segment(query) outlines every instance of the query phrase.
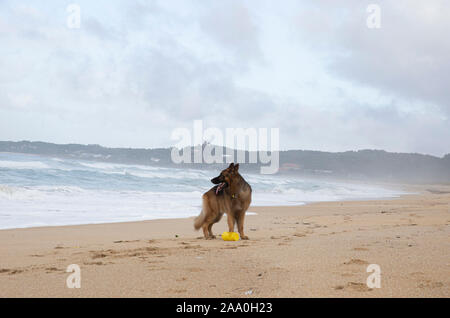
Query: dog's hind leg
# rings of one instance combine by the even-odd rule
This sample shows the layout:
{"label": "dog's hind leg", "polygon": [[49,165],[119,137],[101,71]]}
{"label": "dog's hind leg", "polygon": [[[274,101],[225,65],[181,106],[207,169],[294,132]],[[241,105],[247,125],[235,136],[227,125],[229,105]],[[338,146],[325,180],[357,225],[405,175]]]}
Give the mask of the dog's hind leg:
{"label": "dog's hind leg", "polygon": [[202,226],[202,228],[205,239],[209,239],[210,238],[209,235],[209,225],[206,223],[205,222]]}
{"label": "dog's hind leg", "polygon": [[212,226],[216,223],[218,223],[221,219],[223,215],[223,213],[218,213],[216,217],[210,224],[208,228],[210,238],[211,236],[211,238],[215,238],[217,237],[213,234],[212,230]]}
{"label": "dog's hind leg", "polygon": [[211,223],[205,222],[202,227],[204,236],[206,240],[211,239],[215,239],[215,237],[212,233],[211,231],[212,225],[215,223]]}
{"label": "dog's hind leg", "polygon": [[244,225],[245,211],[241,212],[237,219],[237,224],[239,233],[242,240],[248,240],[249,238],[244,233]]}
{"label": "dog's hind leg", "polygon": [[214,223],[210,223],[212,224],[209,224],[208,229],[210,239],[211,238],[216,238],[212,231],[212,227]]}

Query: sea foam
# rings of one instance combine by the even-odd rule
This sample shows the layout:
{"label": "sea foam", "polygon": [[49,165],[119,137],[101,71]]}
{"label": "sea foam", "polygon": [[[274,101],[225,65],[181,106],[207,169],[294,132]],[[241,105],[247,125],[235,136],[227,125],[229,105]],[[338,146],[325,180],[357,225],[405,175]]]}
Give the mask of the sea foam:
{"label": "sea foam", "polygon": [[[201,209],[201,195],[212,186],[209,180],[217,175],[218,171],[186,169],[174,169],[150,166],[108,163],[1,153],[0,158],[0,229],[26,227],[134,221],[169,218],[181,218],[197,216]],[[245,174],[244,176],[253,188],[253,206],[301,205],[309,202],[390,197],[399,196],[402,192],[375,186],[301,179],[292,177]]]}

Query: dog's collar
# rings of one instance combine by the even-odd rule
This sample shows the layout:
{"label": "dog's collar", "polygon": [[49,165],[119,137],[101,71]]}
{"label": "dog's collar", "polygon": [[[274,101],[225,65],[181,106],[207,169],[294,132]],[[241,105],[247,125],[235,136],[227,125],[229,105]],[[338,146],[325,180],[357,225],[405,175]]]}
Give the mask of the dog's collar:
{"label": "dog's collar", "polygon": [[238,196],[238,194],[231,194],[232,199],[236,199]]}

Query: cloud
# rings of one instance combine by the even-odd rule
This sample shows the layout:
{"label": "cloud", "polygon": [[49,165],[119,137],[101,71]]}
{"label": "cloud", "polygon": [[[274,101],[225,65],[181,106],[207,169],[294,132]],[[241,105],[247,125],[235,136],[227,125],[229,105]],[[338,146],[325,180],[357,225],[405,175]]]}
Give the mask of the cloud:
{"label": "cloud", "polygon": [[366,25],[367,14],[365,10],[371,1],[351,1],[343,5],[331,4],[327,1],[318,1],[310,14],[305,12],[299,16],[297,22],[301,31],[301,39],[310,45],[328,60],[328,70],[339,77],[377,89],[384,93],[410,101],[419,100],[429,106],[437,105],[445,114],[450,115],[450,91],[447,84],[450,80],[450,40],[444,35],[450,31],[450,4],[445,1],[379,1],[381,12],[381,29],[369,29]]}
{"label": "cloud", "polygon": [[224,49],[229,51],[234,54],[236,59],[245,60],[261,59],[263,54],[259,45],[259,29],[245,4],[240,1],[228,1],[226,2],[218,2],[200,18],[200,24],[203,31],[207,34],[219,45]]}
{"label": "cloud", "polygon": [[[203,119],[207,127],[280,127],[281,147],[339,151],[362,148],[423,152],[441,155],[450,151],[450,143],[442,137],[450,135],[448,116],[449,91],[444,88],[449,81],[448,41],[443,35],[448,24],[443,17],[449,8],[445,2],[433,1],[428,6],[417,2],[382,2],[382,29],[370,30],[365,26],[366,2],[354,1],[345,6],[327,1],[306,2],[288,1],[275,9],[264,2],[234,1],[204,4],[196,1],[95,2],[80,1],[82,20],[80,29],[72,30],[65,26],[65,6],[50,1],[48,5],[4,3],[0,15],[0,39],[5,45],[0,61],[0,119],[2,139],[28,139],[61,142],[99,143],[108,146],[158,147],[170,145],[171,130],[178,127],[192,127],[192,120]],[[400,10],[407,8],[409,16]]]}

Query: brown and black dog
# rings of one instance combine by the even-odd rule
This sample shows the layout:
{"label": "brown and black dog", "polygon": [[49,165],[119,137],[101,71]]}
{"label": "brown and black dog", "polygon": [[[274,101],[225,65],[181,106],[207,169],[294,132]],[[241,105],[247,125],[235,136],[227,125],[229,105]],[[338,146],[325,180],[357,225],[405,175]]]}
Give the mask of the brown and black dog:
{"label": "brown and black dog", "polygon": [[211,239],[215,238],[212,232],[212,228],[213,224],[219,222],[225,212],[228,218],[228,222],[229,232],[234,232],[235,223],[237,223],[240,238],[244,240],[249,239],[244,233],[244,222],[245,214],[251,202],[252,191],[251,187],[238,172],[239,168],[239,164],[231,163],[229,167],[221,172],[219,176],[210,181],[217,185],[202,195],[203,204],[201,214],[194,220],[194,228],[197,230],[202,228],[206,239]]}

